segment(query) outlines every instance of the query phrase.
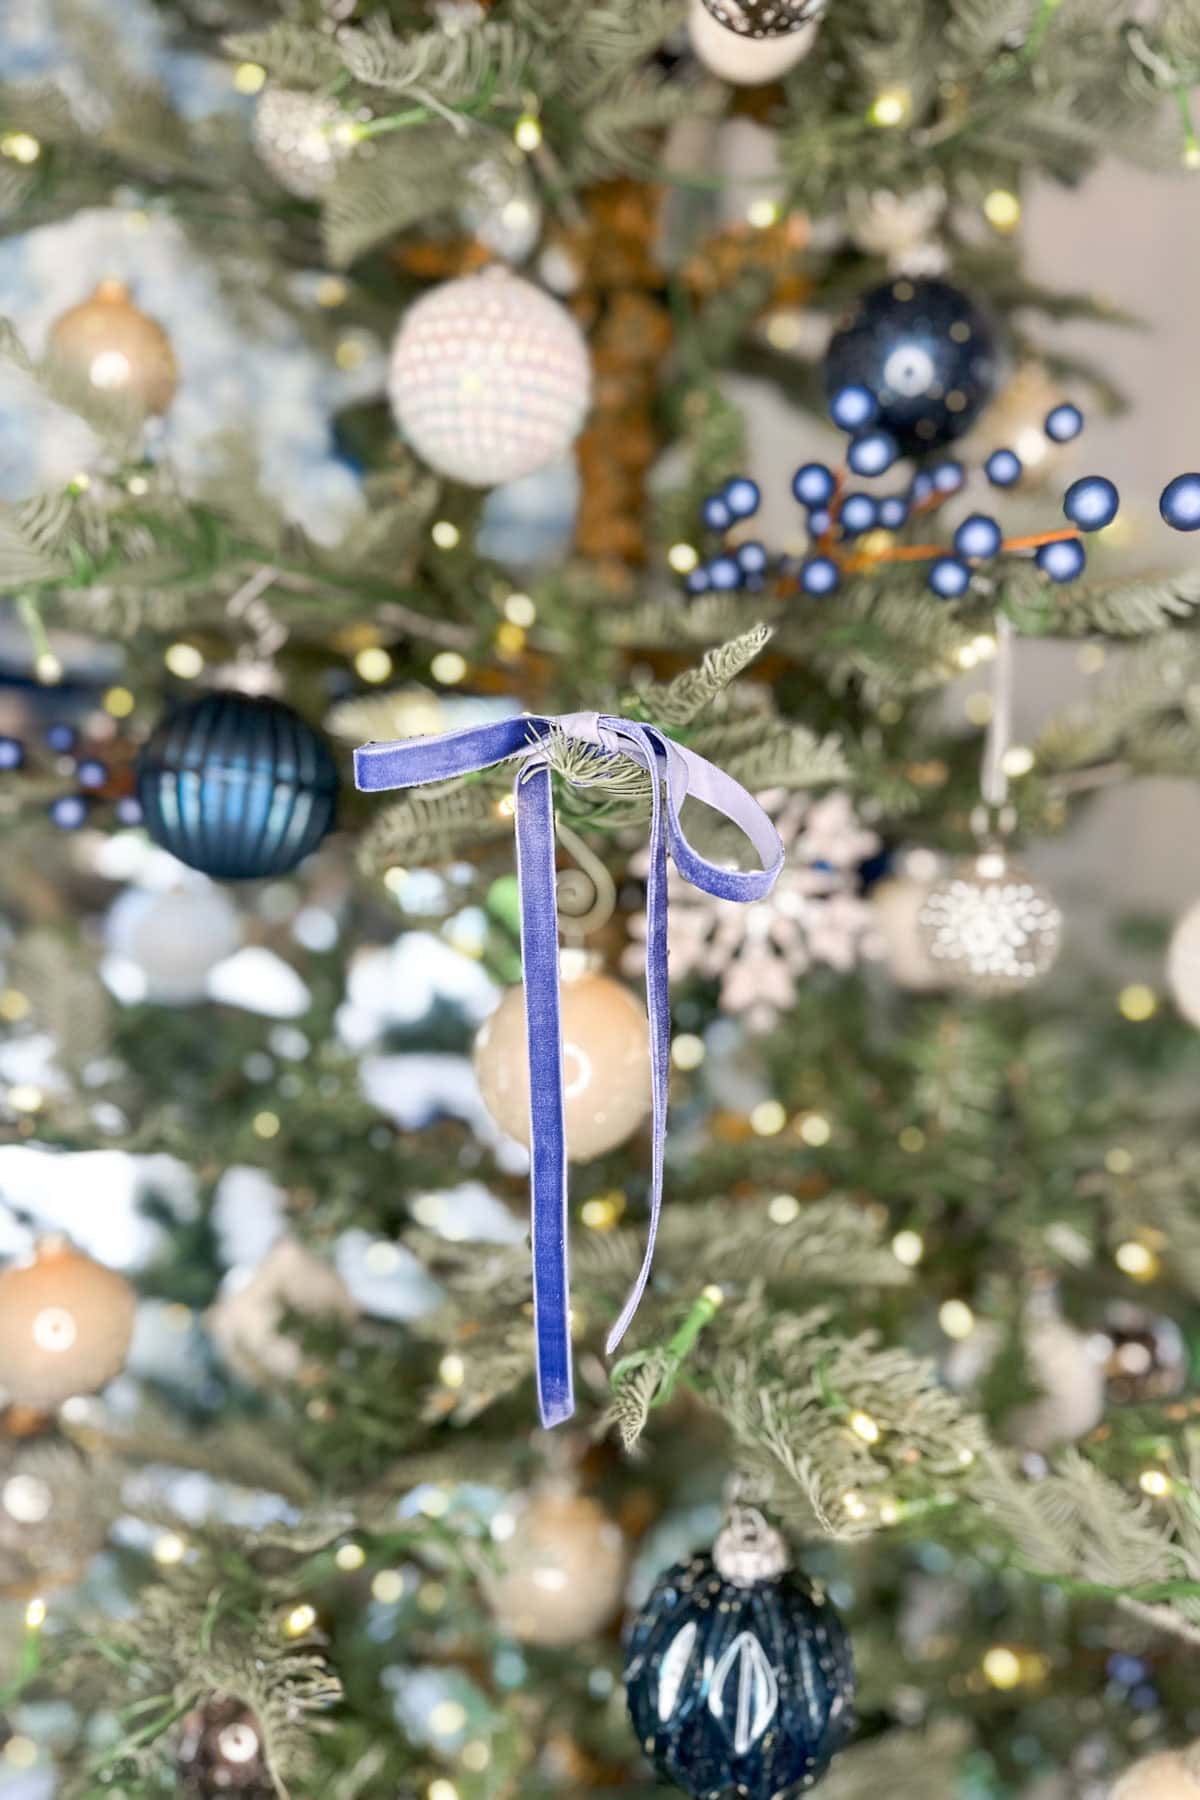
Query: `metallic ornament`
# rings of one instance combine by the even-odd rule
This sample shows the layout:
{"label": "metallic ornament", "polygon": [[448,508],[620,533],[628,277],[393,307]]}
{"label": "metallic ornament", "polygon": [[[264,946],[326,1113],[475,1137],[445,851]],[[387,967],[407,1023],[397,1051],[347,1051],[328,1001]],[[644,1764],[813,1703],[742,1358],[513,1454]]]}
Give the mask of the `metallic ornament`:
{"label": "metallic ornament", "polygon": [[143,414],[152,415],[166,411],[177,386],[177,363],[168,335],[160,324],[136,307],[125,284],[112,279],[101,281],[88,299],[64,312],[51,327],[50,348],[60,364],[83,376],[97,392],[126,397]]}
{"label": "metallic ornament", "polygon": [[269,698],[219,691],[182,706],[164,717],[142,750],[137,763],[137,793],[151,838],[181,861],[217,879],[251,879],[286,874],[317,846],[333,824],[338,784],[336,766],[324,739],[285,703]]}
{"label": "metallic ornament", "polygon": [[136,1302],[135,1292],[123,1275],[95,1261],[60,1237],[49,1237],[40,1243],[31,1261],[8,1266],[0,1276],[0,1390],[8,1401],[49,1413],[74,1395],[97,1392],[123,1368],[132,1336]]}
{"label": "metallic ornament", "polygon": [[497,1533],[499,1569],[487,1579],[488,1598],[499,1625],[519,1641],[546,1647],[566,1647],[595,1636],[610,1623],[621,1606],[628,1564],[628,1544],[618,1525],[596,1501],[576,1493],[548,1490],[529,1498],[515,1515],[503,1514],[505,1533]]}
{"label": "metallic ornament", "polygon": [[853,1727],[854,1672],[849,1639],[842,1622],[821,1591],[788,1566],[780,1538],[767,1526],[749,1542],[740,1508],[710,1554],[698,1554],[663,1574],[635,1623],[630,1638],[625,1677],[630,1718],[643,1750],[660,1774],[698,1800],[723,1800],[732,1794],[790,1796],[814,1784],[847,1740]]}
{"label": "metallic ornament", "polygon": [[1062,932],[1062,915],[1052,896],[998,848],[989,848],[962,862],[954,873],[930,887],[918,915],[919,933],[926,952],[951,985],[983,996],[1017,992],[1045,976],[1057,958]]}
{"label": "metallic ornament", "polygon": [[581,428],[590,400],[591,372],[587,345],[571,314],[541,288],[496,266],[480,274],[442,283],[417,300],[405,313],[393,347],[388,388],[398,427],[417,454],[439,474],[470,486],[488,487],[532,473],[566,453]]}
{"label": "metallic ornament", "polygon": [[298,198],[317,199],[332,183],[338,162],[354,146],[353,123],[338,103],[327,96],[301,90],[267,86],[257,101],[253,123],[253,138],[259,157],[284,188]]}
{"label": "metallic ornament", "polygon": [[15,1439],[0,1434],[0,1596],[15,1598],[42,1594],[52,1588],[74,1584],[103,1545],[118,1502],[119,1487],[115,1481],[99,1478],[75,1444],[54,1435]]}
{"label": "metallic ornament", "polygon": [[824,0],[703,0],[704,8],[718,24],[739,36],[757,39],[769,39],[790,35],[821,16],[824,9]]}

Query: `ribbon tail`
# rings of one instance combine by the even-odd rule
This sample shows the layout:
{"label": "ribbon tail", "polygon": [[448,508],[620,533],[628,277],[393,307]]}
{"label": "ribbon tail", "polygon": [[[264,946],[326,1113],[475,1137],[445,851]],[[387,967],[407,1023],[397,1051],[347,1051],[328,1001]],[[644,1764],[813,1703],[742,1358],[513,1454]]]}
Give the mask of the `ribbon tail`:
{"label": "ribbon tail", "polygon": [[652,1090],[652,1153],[647,1240],[642,1265],[620,1315],[609,1334],[606,1348],[610,1355],[621,1342],[641,1303],[651,1272],[662,1206],[669,1077],[670,1037],[670,1011],[668,981],[668,891],[667,846],[661,787],[663,772],[652,742],[645,745],[653,787],[646,907],[646,979]]}
{"label": "ribbon tail", "polygon": [[559,988],[553,797],[550,770],[544,762],[528,763],[517,778],[516,834],[530,1085],[531,1215],[534,1320],[539,1407],[542,1424],[549,1429],[570,1417],[574,1410],[569,1309],[567,1177]]}

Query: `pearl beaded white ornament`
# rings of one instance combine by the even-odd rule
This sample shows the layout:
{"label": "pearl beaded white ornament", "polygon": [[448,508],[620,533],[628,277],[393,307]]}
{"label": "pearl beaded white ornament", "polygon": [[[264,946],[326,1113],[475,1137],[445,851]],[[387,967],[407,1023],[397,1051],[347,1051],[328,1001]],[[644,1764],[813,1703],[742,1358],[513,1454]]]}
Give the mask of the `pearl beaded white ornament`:
{"label": "pearl beaded white ornament", "polygon": [[242,937],[239,916],[228,896],[217,886],[207,884],[164,892],[130,889],[118,897],[107,918],[106,937],[111,953],[136,967],[145,982],[144,999],[158,1004],[183,1004],[203,998],[209,971],[238,948]]}
{"label": "pearl beaded white ornament", "polygon": [[1167,982],[1178,1010],[1189,1023],[1200,1028],[1200,901],[1192,904],[1179,919],[1172,933],[1167,953],[1166,970]]}
{"label": "pearl beaded white ornament", "polygon": [[106,1385],[123,1367],[132,1336],[136,1303],[133,1289],[121,1274],[89,1258],[63,1239],[51,1238],[40,1244],[31,1262],[7,1267],[0,1276],[0,1389],[9,1401],[50,1412],[76,1394],[91,1393]]}
{"label": "pearl beaded white ornament", "polygon": [[353,122],[337,102],[324,95],[283,87],[266,87],[257,101],[252,127],[255,147],[263,163],[288,191],[302,199],[317,199],[332,182],[338,160],[354,146]]}
{"label": "pearl beaded white ornament", "polygon": [[1020,990],[1044,976],[1056,960],[1061,940],[1062,916],[1052,896],[997,848],[989,848],[962,862],[954,873],[931,887],[917,916],[921,940],[935,966],[941,967],[949,984],[975,994],[994,995]]}
{"label": "pearl beaded white ornament", "polygon": [[[569,1158],[585,1162],[621,1144],[638,1128],[650,1109],[649,1034],[645,1011],[632,994],[620,984],[599,974],[585,974],[562,980],[561,1003],[566,1144]],[[530,1097],[524,987],[509,990],[476,1039],[475,1070],[485,1104],[501,1129],[527,1146],[530,1140]]]}
{"label": "pearl beaded white ornament", "polygon": [[817,22],[813,19],[801,22],[786,35],[758,37],[740,34],[717,20],[702,0],[692,0],[687,24],[692,50],[710,72],[735,85],[763,85],[777,80],[802,61],[812,48],[817,32]]}
{"label": "pearl beaded white ornament", "polygon": [[628,1563],[627,1543],[618,1525],[594,1500],[574,1493],[549,1491],[530,1497],[515,1515],[502,1513],[492,1524],[498,1544],[499,1569],[486,1582],[489,1601],[500,1627],[523,1642],[550,1648],[576,1644],[596,1635],[611,1621],[621,1604]]}
{"label": "pearl beaded white ornament", "polygon": [[590,364],[586,342],[578,326],[561,304],[531,283],[504,270],[495,268],[439,285],[407,309],[393,348],[388,391],[399,429],[421,458],[440,474],[471,486],[485,487],[523,477],[564,454],[582,426],[590,398]]}

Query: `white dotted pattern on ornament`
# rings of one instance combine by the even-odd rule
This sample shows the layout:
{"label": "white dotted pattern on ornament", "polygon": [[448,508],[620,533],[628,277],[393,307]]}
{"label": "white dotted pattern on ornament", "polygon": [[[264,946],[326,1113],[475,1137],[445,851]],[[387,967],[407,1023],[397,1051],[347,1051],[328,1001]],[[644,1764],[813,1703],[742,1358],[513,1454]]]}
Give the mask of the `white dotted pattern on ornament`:
{"label": "white dotted pattern on ornament", "polygon": [[591,381],[588,347],[575,321],[558,302],[531,283],[505,271],[493,270],[441,284],[408,309],[392,350],[389,393],[399,428],[417,453],[439,474],[471,486],[490,486],[525,476],[563,455],[579,432],[589,404]]}
{"label": "white dotted pattern on ornament", "polygon": [[919,931],[927,952],[955,986],[980,994],[996,994],[1019,990],[1044,976],[1057,958],[1061,938],[1062,916],[1051,895],[997,851],[985,851],[929,890],[919,913]]}
{"label": "white dotted pattern on ornament", "polygon": [[768,40],[793,34],[820,16],[824,8],[824,0],[701,0],[706,11],[724,29],[737,35],[759,40]]}
{"label": "white dotted pattern on ornament", "polygon": [[253,133],[255,146],[263,163],[288,191],[303,199],[316,199],[332,182],[337,162],[352,145],[352,123],[337,103],[324,95],[280,87],[267,87],[259,97],[254,114]]}
{"label": "white dotted pattern on ornament", "polygon": [[731,84],[743,86],[763,85],[777,80],[802,61],[811,48],[817,33],[816,20],[802,22],[785,36],[756,36],[737,33],[719,22],[703,0],[691,0],[688,22],[689,39],[694,53],[710,72]]}

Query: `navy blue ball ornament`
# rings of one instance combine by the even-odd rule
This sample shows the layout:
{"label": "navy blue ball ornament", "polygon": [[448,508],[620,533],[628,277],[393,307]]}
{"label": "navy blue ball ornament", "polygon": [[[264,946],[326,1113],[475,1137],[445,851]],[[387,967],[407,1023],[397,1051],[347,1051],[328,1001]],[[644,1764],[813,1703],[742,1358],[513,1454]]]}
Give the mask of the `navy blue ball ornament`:
{"label": "navy blue ball ornament", "polygon": [[965,432],[996,392],[999,360],[993,326],[970,297],[943,280],[901,277],[868,291],[833,336],[825,358],[825,385],[831,400],[849,389],[866,388],[878,403],[878,423],[893,435],[903,453],[917,453],[947,444]]}
{"label": "navy blue ball ornament", "polygon": [[784,1540],[757,1514],[739,1507],[710,1553],[698,1554],[664,1573],[634,1624],[629,1640],[625,1677],[630,1718],[641,1747],[658,1772],[696,1800],[787,1800],[806,1791],[826,1770],[853,1730],[854,1671],[848,1633],[825,1595],[790,1566]]}
{"label": "navy blue ball ornament", "polygon": [[324,740],[291,708],[275,699],[218,691],[177,708],[161,721],[137,758],[137,792],[147,830],[154,841],[186,864],[216,879],[238,880],[280,876],[293,868],[320,843],[334,821],[338,783],[335,762]]}

